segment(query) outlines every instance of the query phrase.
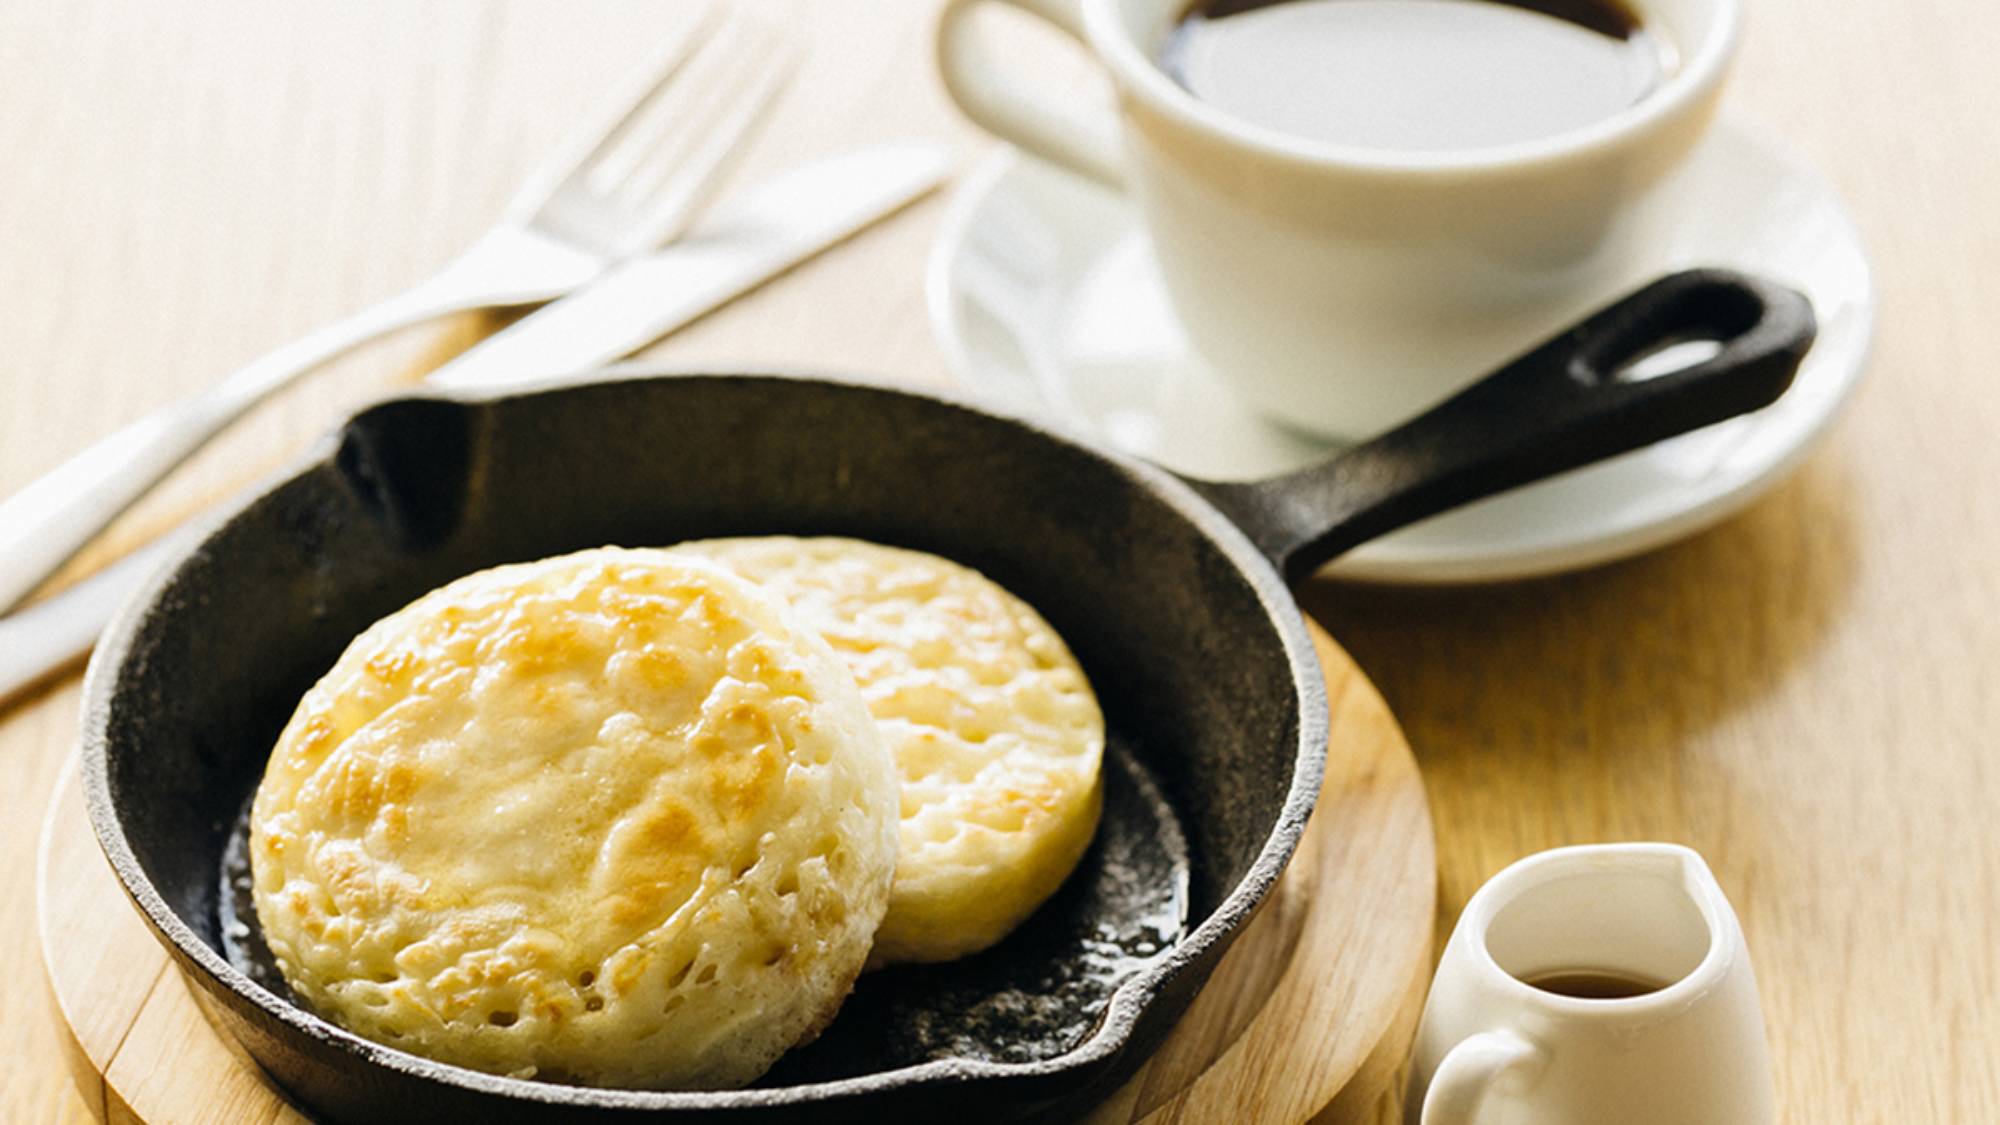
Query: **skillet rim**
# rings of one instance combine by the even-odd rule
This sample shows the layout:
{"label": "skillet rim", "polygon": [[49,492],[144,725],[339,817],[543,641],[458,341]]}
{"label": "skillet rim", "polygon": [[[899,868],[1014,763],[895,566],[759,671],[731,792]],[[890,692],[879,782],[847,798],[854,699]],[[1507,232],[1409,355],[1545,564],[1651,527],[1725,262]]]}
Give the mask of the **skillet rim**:
{"label": "skillet rim", "polygon": [[[255,1007],[289,1033],[341,1049],[359,1061],[414,1078],[530,1104],[614,1111],[752,1111],[851,1101],[913,1089],[1020,1087],[1088,1076],[1127,1049],[1139,1020],[1174,979],[1212,951],[1219,956],[1268,896],[1298,845],[1322,784],[1330,716],[1323,675],[1300,608],[1277,570],[1228,517],[1180,478],[1163,469],[972,395],[857,375],[748,367],[722,372],[707,366],[625,365],[581,376],[550,376],[463,388],[426,387],[419,393],[391,393],[359,404],[294,462],[254,484],[222,511],[196,521],[182,544],[136,587],[102,634],[86,670],[78,745],[86,808],[96,838],[124,891],[187,975],[190,963],[239,1002]],[[1242,876],[1210,914],[1161,958],[1117,985],[1096,1027],[1073,1049],[1047,1059],[1008,1063],[953,1058],[794,1086],[713,1091],[662,1091],[578,1086],[493,1075],[398,1050],[356,1035],[263,987],[235,968],[168,905],[141,866],[110,793],[108,728],[119,679],[140,628],[190,559],[204,551],[219,531],[278,490],[331,463],[346,427],[355,418],[391,403],[429,400],[481,406],[611,384],[672,380],[800,385],[914,398],[948,410],[1000,421],[1094,457],[1124,473],[1208,537],[1247,581],[1277,634],[1291,668],[1298,718],[1292,777],[1269,834]]]}

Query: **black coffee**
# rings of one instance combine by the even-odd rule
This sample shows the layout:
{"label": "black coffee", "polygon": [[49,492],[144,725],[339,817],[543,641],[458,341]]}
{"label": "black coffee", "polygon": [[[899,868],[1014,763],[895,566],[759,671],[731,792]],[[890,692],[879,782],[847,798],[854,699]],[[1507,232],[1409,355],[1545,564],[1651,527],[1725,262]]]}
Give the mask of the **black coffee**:
{"label": "black coffee", "polygon": [[1544,991],[1580,999],[1611,1000],[1634,998],[1658,991],[1669,983],[1626,973],[1600,970],[1558,970],[1540,974],[1526,980],[1528,984]]}
{"label": "black coffee", "polygon": [[1418,151],[1477,148],[1535,140],[1580,128],[1629,108],[1655,90],[1671,69],[1672,50],[1615,0],[1215,0],[1191,7],[1171,32],[1160,53],[1161,67],[1196,97],[1249,122],[1309,140],[1349,146]]}

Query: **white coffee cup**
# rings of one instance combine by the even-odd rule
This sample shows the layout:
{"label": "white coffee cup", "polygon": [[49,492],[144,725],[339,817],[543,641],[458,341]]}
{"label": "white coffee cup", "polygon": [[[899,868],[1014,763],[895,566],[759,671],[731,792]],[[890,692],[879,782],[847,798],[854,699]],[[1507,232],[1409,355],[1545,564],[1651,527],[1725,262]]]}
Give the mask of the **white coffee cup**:
{"label": "white coffee cup", "polygon": [[[1555,849],[1517,862],[1494,877],[1470,900],[1443,954],[1421,1021],[1404,1109],[1411,1125],[1767,1125],[1775,1118],[1767,1046],[1751,962],[1738,922],[1712,873],[1698,854],[1677,844],[1637,843]],[[1665,982],[1658,990],[1622,999],[1580,999],[1527,984],[1551,972],[1593,970]]]}
{"label": "white coffee cup", "polygon": [[[1280,423],[1339,439],[1364,438],[1406,420],[1554,332],[1628,281],[1660,201],[1656,187],[1691,151],[1710,120],[1739,35],[1739,0],[1632,0],[1643,23],[1673,48],[1679,59],[1663,82],[1631,108],[1577,130],[1530,142],[1456,151],[1416,152],[1338,146],[1306,140],[1233,117],[1196,98],[1157,66],[1158,49],[1190,0],[946,0],[939,28],[939,65],[946,87],[969,118],[1025,150],[1134,195],[1179,317],[1204,360],[1254,408]],[[1018,57],[1015,72],[998,62],[973,14],[985,2],[1028,11],[1078,39],[1109,73],[1117,96],[1117,114],[1041,88]]]}

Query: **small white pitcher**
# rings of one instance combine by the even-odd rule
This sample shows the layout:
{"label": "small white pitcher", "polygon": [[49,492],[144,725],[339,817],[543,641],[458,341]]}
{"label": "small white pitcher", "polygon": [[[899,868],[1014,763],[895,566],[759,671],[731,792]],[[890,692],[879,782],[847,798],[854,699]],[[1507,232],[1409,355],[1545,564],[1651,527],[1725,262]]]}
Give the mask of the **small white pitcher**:
{"label": "small white pitcher", "polygon": [[[1428,997],[1416,1045],[1405,1112],[1408,1125],[1765,1125],[1775,1119],[1769,1060],[1752,966],[1737,918],[1701,856],[1677,844],[1637,843],[1561,848],[1530,856],[1501,871],[1472,897],[1447,946]],[[1546,990],[1527,982],[1581,971],[1655,982],[1659,988],[1619,999],[1588,999]]]}

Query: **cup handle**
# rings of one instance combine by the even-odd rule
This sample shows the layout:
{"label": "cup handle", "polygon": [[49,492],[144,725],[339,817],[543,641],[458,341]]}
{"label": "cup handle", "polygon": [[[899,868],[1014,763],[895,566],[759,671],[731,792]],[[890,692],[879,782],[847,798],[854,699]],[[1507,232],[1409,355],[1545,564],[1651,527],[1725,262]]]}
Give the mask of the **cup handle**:
{"label": "cup handle", "polygon": [[1081,44],[1086,44],[1080,0],[948,0],[942,11],[937,34],[937,62],[946,90],[964,113],[985,130],[1029,152],[1118,190],[1124,186],[1115,125],[1105,113],[1080,109],[1026,82],[1005,75],[971,16],[983,2],[1011,6],[1051,24]]}
{"label": "cup handle", "polygon": [[1511,1031],[1499,1030],[1475,1034],[1456,1044],[1441,1061],[1424,1093],[1419,1125],[1471,1125],[1494,1081],[1509,1070],[1537,1059],[1542,1054],[1536,1046]]}

